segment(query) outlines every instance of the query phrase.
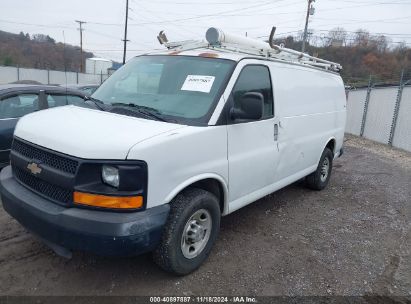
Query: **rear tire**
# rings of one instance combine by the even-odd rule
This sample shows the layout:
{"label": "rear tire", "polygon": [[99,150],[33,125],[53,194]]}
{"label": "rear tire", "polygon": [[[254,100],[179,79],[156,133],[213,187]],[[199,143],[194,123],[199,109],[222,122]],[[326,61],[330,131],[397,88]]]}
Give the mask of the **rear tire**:
{"label": "rear tire", "polygon": [[185,275],[190,273],[197,269],[207,258],[214,244],[219,232],[221,216],[219,202],[215,195],[202,189],[193,188],[182,191],[170,204],[170,213],[164,229],[162,239],[159,246],[153,251],[153,260],[164,270],[179,275]]}
{"label": "rear tire", "polygon": [[333,159],[333,153],[329,148],[325,148],[320,159],[318,166],[315,172],[312,173],[306,177],[306,184],[308,188],[315,190],[323,190],[328,184],[329,180],[331,176]]}

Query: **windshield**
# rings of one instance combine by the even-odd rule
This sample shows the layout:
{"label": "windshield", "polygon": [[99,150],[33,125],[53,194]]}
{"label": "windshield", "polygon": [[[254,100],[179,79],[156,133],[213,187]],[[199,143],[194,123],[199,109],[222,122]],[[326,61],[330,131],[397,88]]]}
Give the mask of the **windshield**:
{"label": "windshield", "polygon": [[221,94],[221,90],[224,86],[234,67],[234,62],[230,60],[187,56],[153,55],[135,57],[103,83],[92,96],[106,104],[115,106],[140,107],[151,109],[165,120],[187,124],[199,125],[207,123]]}

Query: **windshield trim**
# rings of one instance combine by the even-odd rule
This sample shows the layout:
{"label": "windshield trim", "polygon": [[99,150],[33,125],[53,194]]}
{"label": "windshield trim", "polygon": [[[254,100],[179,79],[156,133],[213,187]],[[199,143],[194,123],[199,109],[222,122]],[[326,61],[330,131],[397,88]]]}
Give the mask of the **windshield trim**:
{"label": "windshield trim", "polygon": [[[204,57],[193,55],[180,55],[176,54],[172,55],[168,54],[143,54],[132,57],[133,59],[138,57],[169,56],[178,56],[185,57],[198,58],[201,60],[221,60],[228,61],[232,63],[232,65],[227,73],[218,90],[206,114],[201,117],[195,118],[186,118],[163,114],[162,115],[166,120],[176,124],[188,125],[193,126],[207,126],[215,110],[217,105],[220,100],[235,69],[238,63],[237,61],[231,59],[223,58],[212,58]],[[98,89],[90,96],[92,97]]]}

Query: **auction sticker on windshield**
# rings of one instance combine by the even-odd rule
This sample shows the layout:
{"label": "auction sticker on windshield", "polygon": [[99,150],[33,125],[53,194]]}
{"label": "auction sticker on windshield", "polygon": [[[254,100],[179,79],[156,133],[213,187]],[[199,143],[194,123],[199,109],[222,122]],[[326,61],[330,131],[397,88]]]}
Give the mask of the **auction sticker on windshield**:
{"label": "auction sticker on windshield", "polygon": [[190,91],[196,91],[200,92],[209,93],[213,84],[215,77],[214,76],[194,75],[188,75],[182,87],[181,86],[181,90]]}

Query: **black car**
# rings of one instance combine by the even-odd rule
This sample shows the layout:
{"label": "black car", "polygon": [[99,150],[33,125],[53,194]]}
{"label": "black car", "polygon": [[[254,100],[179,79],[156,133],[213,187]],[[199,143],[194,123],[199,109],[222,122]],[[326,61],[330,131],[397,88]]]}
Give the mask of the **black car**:
{"label": "black car", "polygon": [[9,156],[13,135],[14,129],[19,118],[27,114],[44,109],[71,104],[85,106],[86,93],[80,91],[56,86],[36,85],[7,84],[5,85],[0,85],[0,169],[8,164],[9,160]]}

